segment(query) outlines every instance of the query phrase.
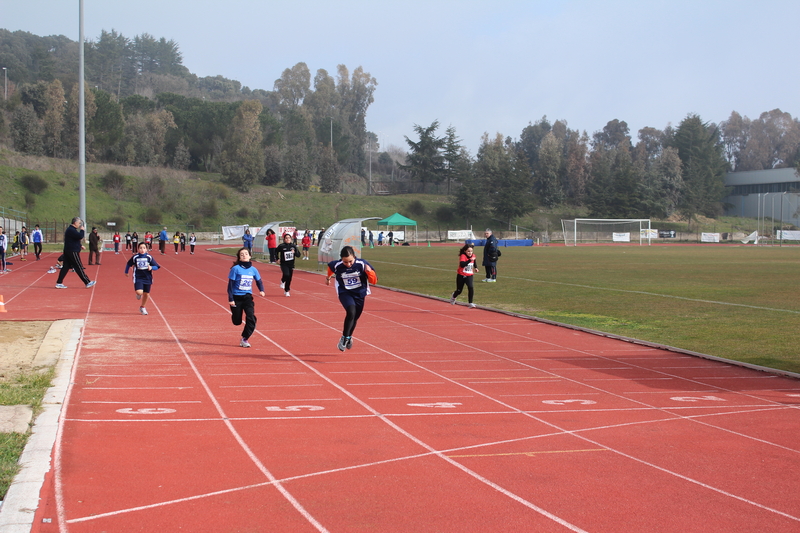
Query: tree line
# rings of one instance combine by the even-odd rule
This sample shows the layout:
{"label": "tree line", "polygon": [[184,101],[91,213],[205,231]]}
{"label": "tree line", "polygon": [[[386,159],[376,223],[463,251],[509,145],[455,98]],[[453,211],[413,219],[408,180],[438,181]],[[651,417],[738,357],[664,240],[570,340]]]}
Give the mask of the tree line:
{"label": "tree line", "polygon": [[[176,42],[143,34],[130,39],[112,30],[102,32],[97,40],[85,42],[87,159],[131,165],[168,165],[176,168],[222,172],[229,184],[243,190],[257,183],[271,185],[282,181],[292,189],[307,189],[314,173],[320,175],[322,191],[337,191],[339,176],[343,171],[366,176],[366,117],[378,81],[360,66],[351,72],[345,65],[337,65],[335,76],[320,68],[311,79],[311,72],[304,62],[284,70],[271,90],[252,90],[222,76],[199,78],[182,65],[182,55]],[[8,66],[10,97],[0,117],[0,132],[10,138],[15,149],[24,153],[73,158],[77,152],[78,44],[62,36],[38,37],[27,32],[0,30],[0,64]]]}
{"label": "tree line", "polygon": [[474,158],[463,148],[452,125],[440,137],[438,120],[426,127],[414,125],[417,141],[406,137],[409,152],[405,170],[422,183],[444,182],[458,184],[453,200],[454,212],[448,215],[469,220],[492,215],[509,223],[540,205],[545,207],[570,206],[585,208],[591,218],[665,218],[677,213],[689,219],[697,215],[717,217],[723,210],[725,172],[797,167],[800,175],[800,121],[776,108],[751,120],[733,111],[729,119],[718,124],[704,122],[698,115],[690,114],[676,127],[668,126],[662,130],[646,127],[638,131],[638,141],[634,143],[627,123],[616,119],[591,136],[569,128],[566,121],[551,122],[545,117],[525,127],[517,138],[484,135]]}

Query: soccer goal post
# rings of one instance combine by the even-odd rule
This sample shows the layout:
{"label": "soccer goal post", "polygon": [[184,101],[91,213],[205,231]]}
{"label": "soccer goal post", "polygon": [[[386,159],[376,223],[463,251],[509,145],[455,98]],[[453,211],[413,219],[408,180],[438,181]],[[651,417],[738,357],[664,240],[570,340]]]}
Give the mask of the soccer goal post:
{"label": "soccer goal post", "polygon": [[578,244],[601,243],[629,243],[638,241],[641,246],[644,242],[649,245],[653,236],[649,219],[561,219],[565,245],[577,246]]}

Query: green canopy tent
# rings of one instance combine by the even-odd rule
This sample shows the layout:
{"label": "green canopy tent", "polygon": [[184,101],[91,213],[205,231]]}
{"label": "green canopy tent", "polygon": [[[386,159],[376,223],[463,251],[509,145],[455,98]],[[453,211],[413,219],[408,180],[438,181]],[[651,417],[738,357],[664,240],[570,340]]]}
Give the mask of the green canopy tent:
{"label": "green canopy tent", "polygon": [[414,226],[415,232],[415,244],[419,245],[418,244],[417,239],[417,234],[416,229],[417,225],[416,221],[410,219],[398,213],[396,213],[386,218],[381,220],[380,219],[377,223],[378,226],[385,226],[389,227],[389,229],[393,226],[404,226],[404,234],[406,226]]}

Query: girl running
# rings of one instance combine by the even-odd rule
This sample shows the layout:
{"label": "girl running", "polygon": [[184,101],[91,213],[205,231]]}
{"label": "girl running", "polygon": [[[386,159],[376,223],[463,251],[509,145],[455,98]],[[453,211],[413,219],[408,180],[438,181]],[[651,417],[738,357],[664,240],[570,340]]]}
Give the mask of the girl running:
{"label": "girl running", "polygon": [[152,272],[159,269],[160,267],[152,256],[148,252],[147,244],[143,242],[138,245],[138,253],[132,256],[126,263],[125,272],[127,278],[130,268],[134,267],[133,282],[137,300],[141,300],[141,304],[139,310],[142,315],[148,315],[146,308],[153,279]]}
{"label": "girl running", "polygon": [[253,281],[257,284],[261,297],[265,296],[262,279],[257,269],[252,266],[250,253],[248,249],[243,247],[238,250],[237,259],[230,270],[228,282],[228,301],[232,314],[232,323],[237,326],[242,324],[242,315],[245,314],[245,327],[243,328],[240,346],[246,348],[250,348],[249,338],[254,333],[257,321],[254,310],[254,303],[252,293]]}
{"label": "girl running", "polygon": [[350,246],[346,246],[341,249],[340,260],[328,262],[328,270],[325,283],[329,285],[332,278],[336,277],[336,286],[339,299],[346,312],[341,339],[336,347],[341,351],[352,348],[352,334],[363,311],[366,295],[370,294],[369,284],[377,284],[377,273],[366,260],[356,258],[354,249]]}
{"label": "girl running", "polygon": [[295,262],[295,258],[299,255],[299,251],[296,245],[292,241],[292,236],[288,233],[283,234],[283,242],[277,247],[276,252],[277,260],[281,268],[282,276],[280,286],[285,292],[285,296],[289,298],[291,284]]}
{"label": "girl running", "polygon": [[476,306],[473,302],[474,291],[473,280],[473,274],[480,271],[475,264],[476,259],[472,244],[466,244],[459,250],[459,266],[457,270],[456,283],[456,289],[451,296],[450,303],[454,305],[458,296],[462,293],[465,284],[468,290],[468,307],[475,308]]}

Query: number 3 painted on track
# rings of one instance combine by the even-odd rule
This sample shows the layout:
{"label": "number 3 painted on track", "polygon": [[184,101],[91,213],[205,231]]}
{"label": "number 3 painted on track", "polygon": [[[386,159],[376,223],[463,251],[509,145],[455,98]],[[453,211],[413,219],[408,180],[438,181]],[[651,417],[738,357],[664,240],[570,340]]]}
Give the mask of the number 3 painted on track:
{"label": "number 3 painted on track", "polygon": [[576,403],[580,405],[592,405],[596,403],[595,401],[582,399],[569,399],[565,400],[545,400],[541,403],[552,405],[566,405],[572,403]]}
{"label": "number 3 painted on track", "polygon": [[299,406],[289,406],[285,407],[275,406],[268,406],[265,408],[269,411],[281,411],[285,412],[289,411],[294,412],[305,410],[314,411],[324,410],[324,407],[320,406],[297,405]]}
{"label": "number 3 painted on track", "polygon": [[126,408],[117,410],[118,413],[127,414],[167,414],[176,412],[176,410],[167,408],[144,408],[138,409]]}

